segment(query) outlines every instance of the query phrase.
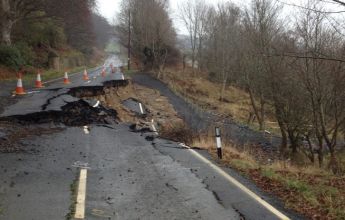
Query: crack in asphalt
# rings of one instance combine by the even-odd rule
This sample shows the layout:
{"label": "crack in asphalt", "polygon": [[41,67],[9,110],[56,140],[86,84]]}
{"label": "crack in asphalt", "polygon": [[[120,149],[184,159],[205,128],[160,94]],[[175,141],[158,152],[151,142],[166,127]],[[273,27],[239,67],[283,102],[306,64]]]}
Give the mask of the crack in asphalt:
{"label": "crack in asphalt", "polygon": [[43,105],[41,109],[43,110],[41,111],[45,111],[47,108],[51,103],[51,101],[62,96],[67,94],[67,92],[65,93],[59,94],[48,99],[47,98],[46,104]]}
{"label": "crack in asphalt", "polygon": [[[87,101],[83,97],[95,97],[101,93],[105,93],[105,89],[109,87],[114,87],[127,86],[129,82],[126,80],[110,80],[102,83],[104,86],[79,86],[67,89],[65,88],[55,89],[57,88],[43,90],[47,92],[58,92],[53,97],[48,98],[45,102],[37,111],[22,115],[11,115],[0,118],[3,121],[12,121],[34,123],[58,122],[62,123],[68,126],[78,126],[95,123],[109,124],[118,123],[117,110],[109,109],[101,105],[95,108]],[[53,102],[57,102],[53,105],[49,111],[49,108]]]}
{"label": "crack in asphalt", "polygon": [[[190,168],[190,172],[196,177],[201,180],[202,185],[203,184],[205,189],[211,192],[216,200],[220,205],[224,207],[222,201],[216,191],[210,190],[209,185],[204,181],[206,180],[202,178],[197,174],[197,170]],[[163,155],[167,156],[170,158],[175,162],[179,163],[179,161],[174,158],[170,155],[162,152],[159,150],[154,142],[152,142],[152,144],[153,148],[159,152]],[[177,191],[178,189],[174,187],[168,183],[166,183],[166,186],[169,188],[171,188]],[[169,148],[173,148],[183,150],[184,150],[189,148],[181,147],[168,147]],[[163,147],[167,147],[168,146],[165,146]]]}

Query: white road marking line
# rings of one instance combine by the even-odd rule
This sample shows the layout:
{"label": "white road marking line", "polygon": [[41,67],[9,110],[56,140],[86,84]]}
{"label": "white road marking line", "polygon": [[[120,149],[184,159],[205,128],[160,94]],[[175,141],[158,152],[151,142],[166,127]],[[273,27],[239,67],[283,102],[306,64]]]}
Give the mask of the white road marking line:
{"label": "white road marking line", "polygon": [[157,129],[156,128],[154,124],[154,119],[151,120],[152,129],[156,136],[157,135],[158,135]]}
{"label": "white road marking line", "polygon": [[93,107],[94,108],[95,108],[99,106],[100,105],[100,101],[98,99],[96,103]]}
{"label": "white road marking line", "polygon": [[189,151],[198,158],[216,171],[226,179],[230,182],[232,183],[259,203],[279,218],[283,220],[289,220],[289,218],[275,208],[260,197],[250,190],[243,185],[234,178],[217,166],[197,152],[184,144],[179,144],[182,146],[188,148]]}
{"label": "white road marking line", "polygon": [[88,126],[84,126],[84,128],[83,129],[85,134],[89,134],[89,130]]}
{"label": "white road marking line", "polygon": [[40,93],[42,91],[28,91],[27,94],[29,94]]}
{"label": "white road marking line", "polygon": [[85,217],[85,206],[86,192],[87,174],[87,169],[81,169],[80,172],[80,174],[78,188],[77,201],[76,205],[76,209],[74,218],[77,219],[84,219]]}
{"label": "white road marking line", "polygon": [[73,163],[72,167],[74,167],[84,169],[91,169],[89,166],[89,164],[84,162],[78,161],[77,161]]}
{"label": "white road marking line", "polygon": [[141,103],[139,101],[139,106],[141,114],[144,114],[143,108]]}

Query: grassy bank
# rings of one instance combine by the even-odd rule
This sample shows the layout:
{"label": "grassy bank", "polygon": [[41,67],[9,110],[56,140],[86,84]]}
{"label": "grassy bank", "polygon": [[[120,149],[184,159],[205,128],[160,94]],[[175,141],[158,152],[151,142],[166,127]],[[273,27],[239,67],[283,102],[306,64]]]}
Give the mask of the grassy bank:
{"label": "grassy bank", "polygon": [[[238,171],[248,178],[255,182],[258,187],[267,192],[276,196],[282,200],[287,208],[294,210],[310,219],[345,219],[345,176],[335,176],[328,172],[313,166],[297,167],[292,165],[287,161],[278,161],[271,164],[261,164],[253,157],[251,153],[246,150],[241,150],[230,144],[224,144],[223,151],[223,159],[221,163]],[[211,155],[215,158],[217,157],[214,138],[209,136],[194,138],[192,146],[208,150]]]}
{"label": "grassy bank", "polygon": [[249,146],[237,146],[223,140],[222,143],[223,156],[222,160],[218,160],[216,147],[215,138],[211,133],[199,134],[193,133],[185,124],[175,124],[174,126],[162,127],[160,131],[160,136],[164,138],[185,143],[195,148],[207,150],[214,159],[223,166],[232,168],[248,179],[252,181],[261,189],[269,194],[279,198],[287,209],[293,210],[309,219],[345,219],[345,175],[339,176],[335,176],[329,171],[317,167],[313,165],[299,166],[295,166],[288,160],[273,160],[269,161],[267,157],[262,161],[262,151],[256,150]]}
{"label": "grassy bank", "polygon": [[[261,148],[253,145],[247,146],[236,146],[224,140],[223,155],[222,165],[230,167],[239,172],[244,176],[251,180],[261,189],[280,198],[288,209],[294,210],[299,213],[310,219],[345,219],[345,175],[334,176],[328,169],[327,166],[320,168],[316,165],[312,164],[302,153],[299,153],[300,158],[303,163],[297,165],[288,160],[282,160],[276,151],[269,155]],[[224,101],[219,100],[221,88],[220,84],[215,82],[211,82],[206,74],[198,74],[197,77],[189,71],[183,72],[171,69],[167,71],[163,81],[175,92],[190,102],[205,110],[211,111],[217,114],[221,114],[225,118],[230,117],[237,122],[241,124],[247,123],[249,113],[252,109],[248,94],[244,91],[238,88],[228,86],[224,95]],[[174,128],[163,129],[160,133],[164,137],[177,141],[183,142],[195,147],[201,148],[207,150],[215,159],[217,156],[213,130],[207,134],[192,134],[185,126],[178,125]],[[275,121],[271,108],[268,113],[268,130],[274,133],[279,134],[278,126]],[[345,167],[345,153],[338,155],[340,165]],[[257,122],[249,126],[254,129],[258,127]],[[328,164],[329,160],[328,154],[325,158],[324,164]],[[191,140],[186,137],[193,137]]]}
{"label": "grassy bank", "polygon": [[[250,127],[255,130],[259,130],[259,126],[258,122],[254,120],[253,122],[248,124],[248,120],[251,112],[253,111],[248,93],[243,90],[243,89],[228,85],[224,93],[223,100],[220,100],[222,85],[219,83],[212,81],[206,73],[202,73],[193,74],[192,70],[188,68],[184,71],[175,68],[171,68],[166,71],[163,81],[174,91],[179,94],[190,102],[197,105],[201,108],[221,115],[225,118],[230,118],[240,124],[248,125]],[[279,127],[273,113],[273,109],[266,109],[266,129],[273,133],[278,135],[280,134]]]}

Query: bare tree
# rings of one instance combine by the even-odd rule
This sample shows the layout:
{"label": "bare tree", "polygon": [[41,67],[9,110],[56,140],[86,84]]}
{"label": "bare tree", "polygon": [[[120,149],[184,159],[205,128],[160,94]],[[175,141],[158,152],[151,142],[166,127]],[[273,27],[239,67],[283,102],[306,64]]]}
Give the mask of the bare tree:
{"label": "bare tree", "polygon": [[42,1],[38,0],[1,0],[0,5],[0,20],[1,36],[0,43],[2,44],[11,45],[11,37],[12,29],[15,24],[16,23],[22,19],[26,18],[35,14],[36,11],[42,10],[43,6]]}
{"label": "bare tree", "polygon": [[212,10],[212,9],[208,12],[209,16],[207,17],[210,28],[206,24],[207,36],[207,47],[208,54],[207,52],[208,65],[208,69],[213,72],[217,74],[214,76],[219,79],[222,84],[220,92],[220,101],[223,101],[226,88],[228,85],[229,81],[234,80],[234,76],[237,68],[238,52],[240,48],[238,43],[240,39],[240,9],[233,4],[229,3],[225,3],[223,4],[219,4],[216,9]]}
{"label": "bare tree", "polygon": [[[267,94],[269,75],[274,71],[271,67],[269,61],[265,55],[270,53],[273,47],[273,43],[276,37],[279,36],[282,26],[278,18],[280,7],[279,5],[275,5],[271,0],[253,0],[250,8],[246,9],[243,21],[244,25],[244,31],[243,35],[247,45],[247,50],[243,57],[246,61],[242,66],[244,74],[244,78],[245,86],[250,96],[254,113],[259,123],[260,130],[265,130],[265,109],[267,98]],[[258,98],[259,102],[255,102]]]}
{"label": "bare tree", "polygon": [[130,25],[132,36],[132,52],[139,58],[143,60],[146,67],[155,70],[158,78],[164,77],[164,70],[166,62],[176,55],[176,51],[175,47],[176,41],[176,34],[172,24],[172,22],[167,11],[168,7],[168,1],[164,0],[150,0],[146,1],[136,0],[122,1],[122,10],[119,16],[120,23],[119,28],[120,32],[124,33],[121,38],[123,42],[128,42],[128,26],[129,24],[128,17],[129,10],[131,14],[131,20]]}
{"label": "bare tree", "polygon": [[341,5],[345,6],[345,1],[335,0],[330,0]]}
{"label": "bare tree", "polygon": [[187,1],[183,4],[179,6],[180,10],[180,17],[188,31],[190,40],[191,50],[191,56],[192,68],[194,69],[198,54],[201,55],[201,50],[203,42],[204,30],[205,30],[204,19],[206,15],[207,11],[207,7],[204,0],[193,0],[191,1]]}
{"label": "bare tree", "polygon": [[[297,33],[300,39],[300,44],[301,52],[305,58],[298,60],[296,67],[309,99],[310,108],[313,118],[313,125],[314,133],[319,145],[319,162],[322,166],[322,157],[323,145],[326,144],[330,153],[330,167],[334,173],[338,172],[338,165],[336,155],[337,143],[341,127],[345,121],[344,102],[344,96],[345,76],[343,72],[344,66],[343,62],[330,59],[317,59],[315,58],[329,57],[336,58],[340,60],[344,58],[344,41],[334,29],[326,25],[325,20],[325,15],[314,10],[313,11],[307,10],[297,23]],[[318,2],[310,2],[307,8],[313,8],[318,9]]]}

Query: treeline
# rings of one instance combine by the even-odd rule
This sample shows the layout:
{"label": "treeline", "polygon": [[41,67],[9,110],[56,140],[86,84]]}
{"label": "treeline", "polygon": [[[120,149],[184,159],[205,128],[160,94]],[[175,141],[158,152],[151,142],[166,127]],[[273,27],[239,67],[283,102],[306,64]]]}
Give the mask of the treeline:
{"label": "treeline", "polygon": [[127,47],[128,45],[129,34],[131,34],[131,53],[141,60],[144,64],[146,68],[155,70],[159,79],[164,72],[165,64],[172,64],[176,62],[179,57],[179,52],[176,48],[176,33],[168,12],[169,1],[163,0],[123,0],[121,4],[121,11],[118,17],[118,24],[117,29],[122,43]]}
{"label": "treeline", "polygon": [[293,9],[299,13],[294,22],[288,23],[280,18],[284,5],[272,0],[252,0],[248,7],[241,9],[236,5],[231,3],[220,4],[216,7],[207,4],[200,0],[188,1],[181,8],[181,18],[189,31],[192,48],[190,55],[194,69],[207,70],[212,78],[222,83],[219,99],[223,99],[223,92],[229,84],[244,88],[250,95],[252,108],[261,130],[265,130],[266,113],[268,109],[272,109],[281,131],[282,142],[280,151],[284,155],[292,151],[292,157],[299,151],[304,152],[312,162],[318,161],[319,165],[323,166],[325,154],[329,155],[329,166],[335,174],[340,171],[336,153],[344,149],[345,120],[345,38],[336,22],[331,13],[324,12],[325,8],[323,3],[319,1],[309,1],[304,5]]}
{"label": "treeline", "polygon": [[49,0],[1,0],[0,9],[0,26],[1,30],[0,47],[0,64],[18,69],[24,65],[30,65],[44,68],[48,67],[48,60],[49,56],[57,56],[64,53],[78,53],[85,58],[82,62],[84,65],[96,52],[97,48],[103,49],[110,37],[112,28],[105,19],[96,13],[96,0],[61,0],[57,1]]}
{"label": "treeline", "polygon": [[[283,156],[290,155],[294,161],[298,152],[303,152],[314,163],[318,162],[320,167],[324,166],[325,156],[329,159],[329,168],[335,173],[340,172],[337,153],[345,149],[345,37],[332,13],[326,12],[323,1],[309,0],[306,5],[301,5],[294,8],[298,14],[294,22],[287,22],[281,19],[282,10],[285,5],[273,0],[252,0],[245,9],[228,2],[214,6],[206,3],[202,0],[190,0],[180,6],[180,17],[189,33],[190,49],[189,55],[195,74],[200,70],[208,72],[211,79],[221,83],[220,100],[222,100],[224,92],[229,84],[245,89],[249,94],[253,113],[260,126],[260,130],[264,130],[268,112],[273,112],[280,129],[282,140],[280,151]],[[169,62],[174,63],[181,57],[176,48],[176,35],[168,11],[168,0],[131,0],[127,1],[123,0],[118,29],[123,44],[127,46],[130,33],[132,54],[144,61],[145,67],[155,70],[159,79],[164,73],[164,67]],[[341,6],[345,6],[344,1],[333,1]]]}

